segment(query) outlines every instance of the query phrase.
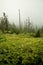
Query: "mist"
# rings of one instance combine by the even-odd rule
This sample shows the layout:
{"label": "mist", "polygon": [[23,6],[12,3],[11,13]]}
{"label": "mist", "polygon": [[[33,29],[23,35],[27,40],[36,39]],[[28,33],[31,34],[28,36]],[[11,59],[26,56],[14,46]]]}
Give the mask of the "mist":
{"label": "mist", "polygon": [[0,17],[2,17],[2,13],[5,12],[10,22],[15,22],[15,24],[18,24],[19,22],[19,11],[18,11],[20,8],[20,12],[21,22],[23,22],[29,17],[31,22],[35,25],[40,26],[42,26],[43,24],[43,0],[0,0]]}

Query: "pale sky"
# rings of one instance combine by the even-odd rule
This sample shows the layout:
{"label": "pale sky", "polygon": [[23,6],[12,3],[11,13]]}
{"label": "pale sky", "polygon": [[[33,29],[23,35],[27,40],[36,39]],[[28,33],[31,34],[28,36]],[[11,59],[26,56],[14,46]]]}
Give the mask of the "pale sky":
{"label": "pale sky", "polygon": [[0,17],[1,17],[3,12],[7,13],[5,14],[8,15],[9,21],[10,19],[13,23],[14,22],[18,24],[18,11],[20,8],[21,14],[21,20],[22,22],[26,20],[26,18],[30,17],[32,23],[33,22],[35,23],[33,24],[43,25],[43,0],[0,0]]}

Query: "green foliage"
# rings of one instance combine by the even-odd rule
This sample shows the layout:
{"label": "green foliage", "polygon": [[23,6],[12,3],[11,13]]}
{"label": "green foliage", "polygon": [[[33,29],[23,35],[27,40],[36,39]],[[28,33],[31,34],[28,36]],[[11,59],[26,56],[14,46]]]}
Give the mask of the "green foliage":
{"label": "green foliage", "polygon": [[3,65],[43,65],[43,38],[42,37],[38,38],[34,38],[29,36],[30,37],[26,37],[30,34],[26,35],[28,34],[18,34],[20,35],[12,34],[13,35],[9,34],[4,34],[0,35],[0,40],[4,40],[0,42],[0,65],[2,64]]}
{"label": "green foliage", "polygon": [[[21,28],[16,27],[16,25],[13,23],[13,24],[11,24],[9,23],[5,13],[3,13],[4,18],[3,17],[1,18],[1,22],[0,22],[0,29],[1,29],[1,31],[4,32],[0,34],[0,65],[2,64],[2,65],[43,65],[43,38],[42,37],[40,37],[41,35],[40,35],[40,29],[36,32],[36,34],[34,33],[36,31],[30,26],[30,21],[28,20],[28,23],[27,23],[27,20],[26,23],[24,23],[25,24],[23,29]],[[35,36],[35,37],[40,37],[40,38],[34,38],[33,36]],[[3,33],[9,33],[9,34],[3,34]],[[14,33],[16,33],[15,35]],[[26,34],[24,34],[25,32]],[[30,27],[31,27],[31,28]],[[12,35],[11,34],[12,34]],[[17,35],[18,34],[18,35]]]}
{"label": "green foliage", "polygon": [[3,35],[4,36],[0,35],[0,43],[6,41],[6,37]]}
{"label": "green foliage", "polygon": [[3,18],[5,29],[8,33],[8,19],[4,11],[3,15],[4,19]]}
{"label": "green foliage", "polygon": [[4,33],[5,28],[4,24],[4,20],[5,19],[1,18],[0,28],[3,33]]}
{"label": "green foliage", "polygon": [[6,32],[7,34],[8,30],[8,23],[9,25],[8,19],[5,13],[3,13],[3,17],[1,18],[0,27],[0,28],[3,33]]}
{"label": "green foliage", "polygon": [[35,37],[40,37],[41,35],[40,36],[40,31],[39,29],[36,33]]}

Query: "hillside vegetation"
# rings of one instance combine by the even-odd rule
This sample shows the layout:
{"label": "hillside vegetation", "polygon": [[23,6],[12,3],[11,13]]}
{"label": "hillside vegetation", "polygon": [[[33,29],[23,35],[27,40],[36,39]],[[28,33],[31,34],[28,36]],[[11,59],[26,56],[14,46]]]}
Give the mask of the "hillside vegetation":
{"label": "hillside vegetation", "polygon": [[17,34],[19,35],[15,34],[0,34],[0,65],[43,65],[43,37],[37,38],[33,37],[28,34]]}
{"label": "hillside vegetation", "polygon": [[19,25],[18,26],[14,24],[16,23],[12,23],[12,25],[9,21],[7,16],[5,12],[4,12],[2,17],[0,19],[0,65],[43,65],[43,25],[41,28],[37,28],[37,25],[34,29],[33,23],[30,22],[30,18],[27,18],[25,22],[24,21],[24,25],[22,25],[22,24],[19,20]]}

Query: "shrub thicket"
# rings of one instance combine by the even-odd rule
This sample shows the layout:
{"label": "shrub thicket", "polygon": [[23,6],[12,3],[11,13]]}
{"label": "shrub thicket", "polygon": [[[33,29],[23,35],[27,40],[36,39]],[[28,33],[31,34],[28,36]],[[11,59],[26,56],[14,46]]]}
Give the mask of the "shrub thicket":
{"label": "shrub thicket", "polygon": [[36,35],[35,33],[35,37],[40,37],[41,35],[40,34],[40,30],[37,30]]}

